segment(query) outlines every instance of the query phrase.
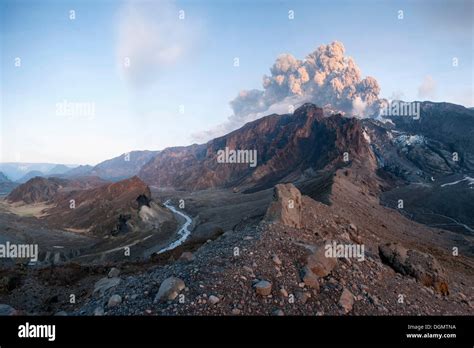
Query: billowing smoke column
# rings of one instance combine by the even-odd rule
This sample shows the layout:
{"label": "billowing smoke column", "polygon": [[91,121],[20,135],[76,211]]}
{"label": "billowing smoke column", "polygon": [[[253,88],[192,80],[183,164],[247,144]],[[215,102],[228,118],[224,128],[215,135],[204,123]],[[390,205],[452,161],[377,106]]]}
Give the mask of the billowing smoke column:
{"label": "billowing smoke column", "polygon": [[345,56],[345,49],[342,43],[336,41],[330,44],[321,46],[303,60],[299,60],[290,54],[283,54],[278,57],[270,70],[271,74],[263,77],[263,90],[244,90],[230,103],[234,113],[227,122],[213,130],[197,135],[201,140],[218,135],[224,131],[230,131],[239,127],[245,123],[272,113],[289,113],[295,108],[306,102],[310,102],[333,112],[340,112],[350,116],[369,117],[378,115],[382,101],[378,97],[380,88],[376,80],[371,77],[361,78],[361,72],[352,58]]}

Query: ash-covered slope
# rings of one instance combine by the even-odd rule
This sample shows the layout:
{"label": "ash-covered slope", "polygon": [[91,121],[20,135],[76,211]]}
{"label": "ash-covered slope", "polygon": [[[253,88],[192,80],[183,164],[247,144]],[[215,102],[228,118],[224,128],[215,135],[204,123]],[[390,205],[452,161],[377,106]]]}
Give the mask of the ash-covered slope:
{"label": "ash-covered slope", "polygon": [[[324,117],[323,110],[311,104],[305,104],[292,114],[282,115],[271,115],[246,124],[241,128],[222,137],[211,140],[207,144],[165,149],[143,166],[138,175],[150,185],[188,190],[198,190],[210,188],[232,188],[239,190],[268,188],[281,181],[295,181],[306,172],[322,169],[343,161],[343,153],[347,152],[350,159],[367,153],[367,147],[362,134],[362,130],[359,120],[352,118],[345,118],[339,115]],[[222,163],[219,159],[219,151],[234,150],[255,151],[257,163]]]}
{"label": "ash-covered slope", "polygon": [[444,103],[423,102],[420,106],[420,119],[404,116],[388,116],[391,122],[383,123],[372,120],[364,120],[364,130],[378,161],[378,174],[384,178],[385,192],[381,196],[383,203],[396,209],[401,199],[403,203],[403,214],[425,224],[472,235],[474,230],[474,219],[472,215],[474,196],[472,181],[474,177],[474,111],[459,105]]}
{"label": "ash-covered slope", "polygon": [[103,185],[107,182],[97,177],[82,177],[72,180],[53,177],[49,178],[35,177],[15,188],[7,197],[7,201],[14,203],[22,203],[31,204],[43,202],[49,202],[56,198],[58,193],[74,190],[87,189]]}
{"label": "ash-covered slope", "polygon": [[460,105],[447,103],[421,102],[419,119],[403,116],[392,116],[388,117],[394,124],[394,130],[405,133],[409,135],[419,135],[428,139],[432,144],[426,144],[431,147],[434,152],[446,152],[440,155],[448,168],[453,165],[453,153],[457,152],[459,160],[455,165],[462,167],[466,170],[474,171],[474,110],[466,108]]}
{"label": "ash-covered slope", "polygon": [[[404,178],[409,181],[423,180],[432,176],[437,177],[458,172],[468,172],[473,170],[472,161],[474,154],[474,111],[459,105],[447,103],[420,102],[420,116],[416,118],[409,116],[383,116],[389,122],[381,122],[370,119],[363,120],[364,127],[368,134],[372,147],[376,152],[380,165],[393,174]],[[426,172],[424,177],[415,171]],[[418,175],[418,180],[412,175]]]}

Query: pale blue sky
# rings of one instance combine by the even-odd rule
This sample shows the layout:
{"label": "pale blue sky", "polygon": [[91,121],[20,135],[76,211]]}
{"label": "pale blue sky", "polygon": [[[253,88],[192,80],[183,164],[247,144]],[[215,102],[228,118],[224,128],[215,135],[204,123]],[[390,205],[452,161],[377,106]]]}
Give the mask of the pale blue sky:
{"label": "pale blue sky", "polygon": [[[418,89],[426,76],[431,76],[436,86],[428,99],[473,106],[473,1],[386,1],[378,0],[340,1],[200,0],[178,1],[172,4],[155,1],[131,5],[127,2],[98,0],[94,1],[47,1],[1,0],[1,91],[2,161],[43,162],[93,164],[132,150],[144,149],[157,150],[170,146],[191,144],[191,133],[209,129],[225,121],[232,111],[228,103],[243,89],[261,88],[262,75],[267,73],[279,53],[290,53],[301,59],[320,45],[339,40],[345,45],[347,55],[353,57],[364,75],[376,77],[382,89],[381,97],[399,96],[406,100],[419,100]],[[95,104],[95,113],[92,118],[79,116],[69,117],[56,114],[56,103],[64,101]],[[122,68],[122,53],[133,49],[132,70]],[[240,57],[240,68],[233,67],[233,57]],[[177,12],[184,9],[186,18],[179,21]],[[287,20],[290,9],[295,11],[295,20]],[[452,67],[453,56],[459,58],[459,67]],[[404,20],[397,19],[399,9],[404,10]],[[21,57],[21,67],[15,67],[15,57]],[[69,20],[69,10],[75,10],[76,18]],[[180,105],[184,105],[184,114],[179,112]]]}

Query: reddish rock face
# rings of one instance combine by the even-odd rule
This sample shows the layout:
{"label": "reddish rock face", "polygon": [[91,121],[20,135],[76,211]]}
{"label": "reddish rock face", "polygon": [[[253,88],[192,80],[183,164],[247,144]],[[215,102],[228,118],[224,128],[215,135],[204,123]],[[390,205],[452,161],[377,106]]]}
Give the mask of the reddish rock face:
{"label": "reddish rock face", "polygon": [[[107,234],[118,234],[124,232],[128,232],[133,227],[129,224],[138,224],[139,219],[138,216],[139,210],[142,205],[147,205],[151,198],[151,194],[147,185],[136,176],[131,178],[117,182],[86,190],[77,190],[62,194],[56,197],[54,201],[55,207],[47,210],[48,215],[44,219],[54,225],[81,230],[86,230],[91,233],[96,235]],[[73,201],[74,207],[70,206]]]}
{"label": "reddish rock face", "polygon": [[[347,151],[350,156],[359,156],[368,151],[362,136],[362,129],[358,120],[337,115],[325,118],[321,109],[311,104],[305,104],[292,114],[284,115],[271,115],[246,124],[241,128],[222,137],[211,140],[207,144],[170,148],[161,152],[153,159],[142,167],[138,176],[149,184],[164,187],[172,187],[179,189],[195,190],[219,187],[231,187],[237,190],[255,190],[268,188],[281,181],[297,179],[307,168],[322,169],[343,159],[343,153]],[[218,163],[218,151],[227,149],[256,151],[257,163],[254,167],[247,163]]]}
{"label": "reddish rock face", "polygon": [[48,207],[44,210],[41,219],[47,222],[52,227],[96,235],[119,234],[137,230],[143,227],[140,212],[141,207],[147,205],[154,213],[154,218],[164,220],[173,220],[172,213],[155,203],[151,203],[151,194],[147,185],[137,176],[114,183],[109,183],[96,177],[88,177],[72,180],[53,178],[35,178],[20,186],[7,197],[10,202],[21,202],[25,204],[30,204],[42,202],[47,203]]}

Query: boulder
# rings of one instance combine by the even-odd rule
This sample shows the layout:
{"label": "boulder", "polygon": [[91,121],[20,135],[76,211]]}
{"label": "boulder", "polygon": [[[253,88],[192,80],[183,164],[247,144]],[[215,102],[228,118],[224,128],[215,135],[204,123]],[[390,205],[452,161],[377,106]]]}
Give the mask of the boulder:
{"label": "boulder", "polygon": [[331,273],[332,270],[336,267],[337,263],[337,258],[331,257],[327,257],[325,253],[326,252],[325,247],[328,244],[330,244],[330,240],[325,242],[318,245],[314,248],[314,252],[307,256],[306,261],[306,265],[308,269],[312,271],[316,276],[320,277],[324,277]]}
{"label": "boulder", "polygon": [[302,279],[305,285],[310,288],[318,290],[320,288],[318,279],[320,279],[308,268],[310,267],[305,266],[302,272],[303,274]]}
{"label": "boulder", "polygon": [[279,184],[274,187],[274,200],[270,203],[265,216],[265,221],[272,223],[279,223],[288,227],[301,228],[302,226],[301,216],[302,206],[302,198],[300,192],[293,184],[289,183],[287,184]]}
{"label": "boulder", "polygon": [[189,262],[193,261],[195,258],[192,252],[186,251],[182,253],[179,259],[184,261]]}
{"label": "boulder", "polygon": [[217,304],[220,300],[217,296],[212,295],[210,296],[209,297],[209,303],[213,305]]}
{"label": "boulder", "polygon": [[96,316],[103,316],[104,314],[104,310],[102,306],[99,306],[94,309],[93,315]]}
{"label": "boulder", "polygon": [[344,288],[339,301],[339,305],[343,308],[344,312],[347,313],[351,311],[353,306],[354,301],[354,297],[353,295],[348,289]]}
{"label": "boulder", "polygon": [[415,250],[407,249],[398,243],[390,243],[379,246],[379,254],[383,262],[387,264],[395,270],[396,272],[413,277],[423,285],[434,288],[439,293],[445,295],[449,294],[447,277],[443,269],[434,256]]}
{"label": "boulder", "polygon": [[110,297],[107,306],[110,308],[115,307],[121,303],[122,303],[122,297],[119,295],[115,294]]}
{"label": "boulder", "polygon": [[169,277],[162,282],[156,295],[154,301],[154,303],[174,300],[178,295],[180,291],[182,291],[185,287],[184,281],[179,278],[175,277]]}

